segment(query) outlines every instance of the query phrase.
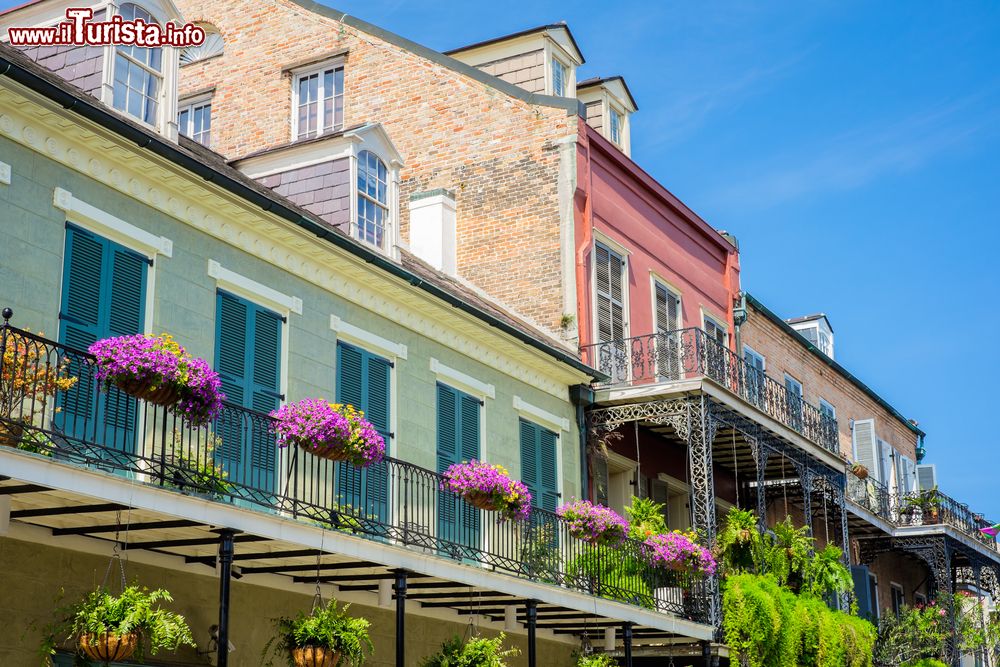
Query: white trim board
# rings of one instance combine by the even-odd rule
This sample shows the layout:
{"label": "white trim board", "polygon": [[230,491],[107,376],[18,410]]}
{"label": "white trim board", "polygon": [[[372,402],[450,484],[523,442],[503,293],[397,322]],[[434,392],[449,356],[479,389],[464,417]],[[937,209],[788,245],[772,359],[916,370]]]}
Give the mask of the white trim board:
{"label": "white trim board", "polygon": [[462,372],[445,365],[435,358],[431,358],[429,366],[431,371],[442,382],[462,390],[483,400],[486,398],[495,399],[495,385],[485,383]]}
{"label": "white trim board", "polygon": [[330,329],[337,333],[337,338],[357,345],[375,353],[394,359],[407,359],[408,350],[405,344],[395,342],[344,321],[339,316],[330,315]]}
{"label": "white trim board", "polygon": [[12,171],[11,165],[0,161],[0,184],[11,185]]}
{"label": "white trim board", "polygon": [[529,420],[551,429],[557,432],[570,430],[570,423],[568,419],[554,414],[526,402],[519,396],[513,396],[513,408],[522,416]]}
{"label": "white trim board", "polygon": [[68,221],[107,238],[148,257],[154,257],[159,254],[172,258],[173,241],[165,237],[154,235],[77,198],[69,191],[56,187],[53,196],[54,207],[65,212]]}
{"label": "white trim board", "polygon": [[303,303],[301,298],[284,294],[252,279],[222,267],[219,262],[211,259],[208,261],[207,274],[216,280],[217,286],[272,309],[285,316],[291,312],[301,315],[303,311]]}

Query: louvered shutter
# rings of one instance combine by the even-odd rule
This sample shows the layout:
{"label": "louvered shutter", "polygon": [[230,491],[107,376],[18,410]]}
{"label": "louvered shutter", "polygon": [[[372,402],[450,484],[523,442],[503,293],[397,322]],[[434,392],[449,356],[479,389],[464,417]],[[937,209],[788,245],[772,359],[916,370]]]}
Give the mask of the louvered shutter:
{"label": "louvered shutter", "polygon": [[[251,409],[267,414],[280,406],[280,344],[282,320],[276,313],[253,306],[253,357],[250,363],[252,370],[252,384],[249,388],[252,396]],[[270,431],[254,427],[251,432],[252,487],[269,492],[275,488],[276,464],[276,440]]]}
{"label": "louvered shutter", "polygon": [[[368,381],[365,411],[366,417],[383,438],[388,452],[391,443],[390,420],[391,380],[391,361],[368,353],[366,374]],[[367,468],[364,473],[365,477],[363,481],[366,491],[366,510],[368,514],[383,520],[388,519],[389,480],[388,463],[384,460]]]}
{"label": "louvered shutter", "polygon": [[[437,387],[437,472],[444,472],[450,465],[459,461],[459,442],[457,430],[457,418],[458,392],[450,387],[439,383]],[[456,495],[449,492],[442,491],[438,492],[438,533],[441,540],[456,541],[458,503]]]}
{"label": "louvered shutter", "polygon": [[[244,408],[249,397],[245,390],[247,371],[247,352],[248,334],[247,327],[248,305],[245,301],[220,290],[217,295],[216,340],[215,360],[222,390],[228,402]],[[217,421],[216,434],[222,441],[215,454],[233,479],[242,482],[244,477],[241,473],[246,426],[238,413],[226,411]]]}
{"label": "louvered shutter", "polygon": [[853,436],[854,456],[856,461],[869,470],[869,474],[877,483],[882,481],[879,470],[878,456],[876,450],[876,440],[874,428],[874,420],[870,419],[854,421]]}
{"label": "louvered shutter", "polygon": [[913,492],[915,484],[914,475],[914,469],[915,465],[913,461],[907,457],[899,454],[897,460],[901,462],[900,471],[901,475],[898,479],[902,480],[900,483],[900,491],[907,493]]}
{"label": "louvered shutter", "polygon": [[655,284],[655,317],[658,336],[657,341],[657,372],[660,377],[668,379],[680,379],[680,342],[679,335],[675,333],[680,327],[680,298],[660,283]]}
{"label": "louvered shutter", "polygon": [[[60,312],[60,341],[71,347],[84,351],[95,341],[105,337],[138,334],[143,330],[147,265],[145,258],[113,242],[71,225],[67,225],[63,280],[63,294]],[[56,422],[69,436],[86,437],[103,446],[129,451],[134,448],[137,408],[136,400],[113,388],[99,399],[92,367],[72,361],[68,372],[80,379],[73,390],[60,395],[58,404],[61,410]]]}
{"label": "louvered shutter", "polygon": [[893,483],[892,474],[892,447],[886,441],[876,438],[877,446],[879,474],[879,478],[884,486],[891,491],[891,484]]}
{"label": "louvered shutter", "polygon": [[[459,449],[462,460],[478,459],[480,455],[480,400],[459,391],[459,440],[460,444]],[[460,519],[464,544],[476,546],[479,542],[480,511],[468,505],[464,505]]]}
{"label": "louvered shutter", "polygon": [[558,435],[553,432],[525,419],[520,419],[519,425],[521,456],[521,479],[528,487],[532,495],[532,505],[548,511],[555,511],[559,503],[557,451]]}
{"label": "louvered shutter", "polygon": [[[337,402],[352,405],[359,409],[364,410],[363,352],[359,348],[339,342],[337,348]],[[362,475],[360,469],[346,462],[337,462],[338,476],[337,486],[340,505],[346,511],[360,512],[362,507]]]}
{"label": "louvered shutter", "polygon": [[916,477],[918,486],[921,491],[934,489],[937,485],[936,476],[936,465],[931,464],[916,465]]}
{"label": "louvered shutter", "polygon": [[609,271],[610,251],[598,243],[595,249],[595,261],[598,331],[598,342],[607,342],[613,340],[611,305],[610,298],[610,278]]}
{"label": "louvered shutter", "polygon": [[528,488],[532,496],[532,502],[533,506],[539,506],[540,495],[539,491],[541,486],[540,479],[540,472],[538,462],[538,426],[524,419],[519,419],[519,426],[521,465],[521,480]]}
{"label": "louvered shutter", "polygon": [[[110,265],[110,298],[108,302],[108,335],[113,336],[131,335],[142,331],[145,295],[146,259],[124,248],[110,246],[108,254]],[[138,403],[136,399],[112,387],[105,398],[104,428],[106,434],[113,435],[115,448],[129,451],[133,450],[137,420]]]}
{"label": "louvered shutter", "polygon": [[[102,278],[106,247],[102,240],[82,230],[67,225],[60,320],[60,342],[77,349],[84,351],[104,333],[101,326],[101,297],[107,286]],[[68,373],[79,378],[77,384],[71,391],[60,393],[59,404],[61,411],[57,418],[62,430],[71,436],[83,438],[89,429],[93,433],[94,425],[89,423],[96,411],[97,384],[91,367],[81,363],[74,357],[68,369]]]}

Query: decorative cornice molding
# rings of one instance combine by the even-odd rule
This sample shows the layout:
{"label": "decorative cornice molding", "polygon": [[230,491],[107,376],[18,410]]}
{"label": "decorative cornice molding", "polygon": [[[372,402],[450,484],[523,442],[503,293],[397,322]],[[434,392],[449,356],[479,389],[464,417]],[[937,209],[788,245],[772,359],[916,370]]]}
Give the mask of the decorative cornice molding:
{"label": "decorative cornice molding", "polygon": [[[268,262],[335,295],[558,398],[566,399],[566,386],[587,381],[587,376],[497,332],[476,318],[431,299],[402,280],[372,269],[361,259],[326,242],[157,157],[141,153],[124,139],[83,119],[70,118],[56,104],[4,78],[0,84],[0,134],[228,244]],[[549,373],[538,372],[540,367],[550,369]]]}

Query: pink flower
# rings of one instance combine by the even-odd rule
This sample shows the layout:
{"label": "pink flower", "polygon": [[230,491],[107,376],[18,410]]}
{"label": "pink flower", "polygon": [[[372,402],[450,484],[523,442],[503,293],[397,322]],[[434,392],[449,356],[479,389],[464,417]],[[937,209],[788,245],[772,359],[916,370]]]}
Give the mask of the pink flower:
{"label": "pink flower", "polygon": [[502,466],[473,461],[453,464],[446,469],[440,484],[440,489],[451,491],[466,498],[473,495],[488,497],[489,502],[500,514],[500,519],[528,519],[531,509],[531,494],[522,482],[513,480]]}

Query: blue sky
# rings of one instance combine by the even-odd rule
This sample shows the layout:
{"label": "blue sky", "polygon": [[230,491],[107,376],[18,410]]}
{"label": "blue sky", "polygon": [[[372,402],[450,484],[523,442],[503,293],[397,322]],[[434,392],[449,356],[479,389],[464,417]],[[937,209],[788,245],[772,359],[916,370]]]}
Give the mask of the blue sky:
{"label": "blue sky", "polygon": [[623,74],[641,107],[633,121],[633,158],[715,227],[735,233],[742,244],[743,286],[783,317],[826,311],[836,331],[837,358],[927,432],[928,462],[937,463],[941,489],[1000,522],[1000,496],[996,484],[1000,425],[992,422],[1000,360],[994,340],[1000,325],[997,255],[1000,161],[1000,3],[969,0],[960,3],[827,1],[774,3],[770,2],[410,2],[379,0],[337,0],[333,6],[441,51],[544,23],[567,20],[588,60],[579,76]]}
{"label": "blue sky", "polygon": [[633,122],[633,158],[715,227],[735,232],[742,245],[743,286],[785,318],[823,310],[835,328],[838,359],[927,432],[928,462],[937,463],[941,489],[1000,522],[997,470],[1000,427],[996,382],[1000,380],[1000,359],[994,339],[1000,326],[1000,282],[997,278],[1000,190],[1000,4],[987,2],[938,3],[920,2],[700,3],[686,2],[398,2],[338,0],[334,6],[440,51],[549,22],[567,20],[587,60],[579,76],[623,74],[641,107]]}

